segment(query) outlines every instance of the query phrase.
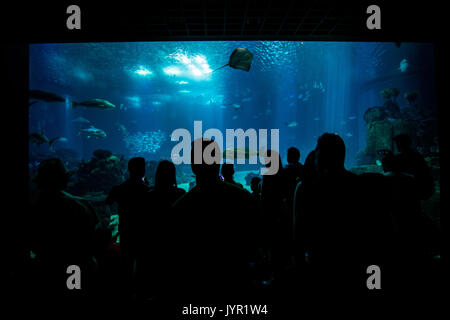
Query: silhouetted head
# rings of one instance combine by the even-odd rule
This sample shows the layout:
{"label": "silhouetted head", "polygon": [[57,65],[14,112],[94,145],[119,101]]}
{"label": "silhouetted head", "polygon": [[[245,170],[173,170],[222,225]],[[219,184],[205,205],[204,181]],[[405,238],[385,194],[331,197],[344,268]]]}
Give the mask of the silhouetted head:
{"label": "silhouetted head", "polygon": [[329,133],[325,133],[319,137],[315,151],[315,161],[317,168],[320,173],[329,173],[336,172],[340,171],[344,169],[345,155],[345,143],[339,135]]}
{"label": "silhouetted head", "polygon": [[292,147],[288,149],[287,156],[287,161],[289,164],[298,163],[300,159],[300,153],[299,149],[295,148],[296,147]]}
{"label": "silhouetted head", "polygon": [[196,176],[197,182],[204,181],[217,181],[219,178],[220,164],[222,155],[218,143],[210,139],[204,138],[200,138],[193,141],[191,145],[191,167],[193,172]]}
{"label": "silhouetted head", "polygon": [[411,143],[412,145],[411,139],[408,134],[400,134],[396,136],[395,135],[394,140],[397,146],[397,148],[400,153],[411,149]]}
{"label": "silhouetted head", "polygon": [[67,185],[71,172],[68,172],[64,164],[60,159],[56,158],[52,158],[43,161],[39,164],[37,173],[33,180],[37,184],[38,188],[42,190],[53,191],[59,191],[64,189]]}
{"label": "silhouetted head", "polygon": [[230,163],[223,163],[222,166],[221,171],[223,178],[224,176],[225,181],[231,181],[235,172],[234,169],[234,165]]}
{"label": "silhouetted head", "polygon": [[130,178],[135,179],[133,178],[139,179],[143,178],[145,174],[145,159],[142,157],[134,157],[129,160],[128,165],[128,169],[130,176]]}
{"label": "silhouetted head", "polygon": [[253,177],[251,180],[251,188],[252,192],[259,192],[259,185],[261,181],[261,178],[257,177]]}
{"label": "silhouetted head", "polygon": [[156,170],[155,177],[155,188],[160,189],[167,189],[171,187],[176,187],[176,169],[174,164],[170,161],[166,160],[161,160],[163,161],[160,161]]}

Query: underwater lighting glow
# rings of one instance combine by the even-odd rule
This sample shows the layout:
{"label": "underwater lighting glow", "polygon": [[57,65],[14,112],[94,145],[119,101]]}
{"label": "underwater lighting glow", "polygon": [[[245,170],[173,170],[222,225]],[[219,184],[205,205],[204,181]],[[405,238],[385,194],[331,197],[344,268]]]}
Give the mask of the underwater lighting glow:
{"label": "underwater lighting glow", "polygon": [[201,55],[198,55],[194,57],[194,61],[198,64],[206,64],[207,62],[205,57]]}
{"label": "underwater lighting glow", "polygon": [[168,75],[179,75],[181,74],[181,70],[178,67],[174,66],[170,66],[168,67],[167,67],[163,69],[164,73],[166,73]]}
{"label": "underwater lighting glow", "polygon": [[192,91],[188,90],[180,90],[177,92],[182,93],[188,93]]}
{"label": "underwater lighting glow", "polygon": [[191,59],[187,57],[188,56],[184,53],[178,52],[174,55],[174,59],[186,65],[191,63]]}
{"label": "underwater lighting glow", "polygon": [[88,81],[92,79],[92,75],[79,68],[76,68],[74,72],[75,77],[83,81]]}
{"label": "underwater lighting glow", "polygon": [[203,73],[200,69],[195,66],[191,64],[188,67],[192,75],[197,76],[202,76],[203,74]]}
{"label": "underwater lighting glow", "polygon": [[146,76],[152,74],[152,72],[151,71],[147,69],[142,66],[140,66],[138,70],[137,70],[134,72],[142,76]]}
{"label": "underwater lighting glow", "polygon": [[209,66],[207,63],[203,63],[200,65],[203,71],[203,73],[211,73],[213,71]]}
{"label": "underwater lighting glow", "polygon": [[[172,76],[174,75],[186,77],[190,79],[201,80],[209,80],[209,74],[213,71],[210,67],[205,56],[200,54],[194,55],[190,55],[180,50],[168,56],[176,61],[175,65],[170,66],[163,69],[166,74]],[[179,81],[178,84],[187,84],[187,81]]]}

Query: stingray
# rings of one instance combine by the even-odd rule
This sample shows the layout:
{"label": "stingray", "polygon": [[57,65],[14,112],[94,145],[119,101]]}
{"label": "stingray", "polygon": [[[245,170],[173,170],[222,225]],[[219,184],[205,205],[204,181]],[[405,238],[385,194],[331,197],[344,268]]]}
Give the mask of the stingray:
{"label": "stingray", "polygon": [[230,57],[229,62],[225,65],[214,70],[213,72],[223,68],[227,66],[229,66],[236,69],[240,69],[248,72],[250,69],[251,64],[253,57],[253,55],[248,49],[244,48],[236,48],[232,53]]}

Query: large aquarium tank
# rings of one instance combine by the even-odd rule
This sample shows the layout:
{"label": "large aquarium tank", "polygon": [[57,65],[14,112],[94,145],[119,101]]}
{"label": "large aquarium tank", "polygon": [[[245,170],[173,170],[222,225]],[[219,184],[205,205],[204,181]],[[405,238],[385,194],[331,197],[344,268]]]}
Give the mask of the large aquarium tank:
{"label": "large aquarium tank", "polygon": [[[158,160],[171,159],[171,153],[178,141],[172,141],[172,133],[177,129],[185,129],[194,135],[194,121],[201,121],[203,132],[213,128],[225,133],[227,129],[256,129],[278,130],[279,152],[284,166],[289,146],[300,149],[302,163],[315,146],[318,137],[325,132],[336,133],[344,140],[346,147],[346,168],[355,172],[382,172],[378,151],[388,149],[396,152],[393,136],[402,133],[410,134],[415,149],[423,154],[432,168],[438,173],[439,153],[435,83],[434,46],[426,43],[340,42],[272,41],[203,41],[181,42],[165,42],[78,43],[34,44],[29,45],[29,87],[30,91],[29,122],[29,156],[30,178],[43,158],[60,158],[73,173],[68,190],[77,195],[106,194],[113,185],[121,183],[126,177],[127,161],[136,155],[147,159],[147,176],[151,184]],[[261,164],[235,163],[235,179],[248,189],[250,177],[258,175]],[[178,185],[187,190],[194,185],[195,179],[189,165],[181,164],[176,166]],[[251,60],[244,56],[236,60],[245,67],[225,66],[236,48],[244,48],[253,55]]]}

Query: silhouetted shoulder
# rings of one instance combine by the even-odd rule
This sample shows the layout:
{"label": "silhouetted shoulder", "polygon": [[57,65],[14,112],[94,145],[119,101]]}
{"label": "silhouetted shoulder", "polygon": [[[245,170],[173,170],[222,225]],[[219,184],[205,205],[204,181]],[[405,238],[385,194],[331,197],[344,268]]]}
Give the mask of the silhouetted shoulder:
{"label": "silhouetted shoulder", "polygon": [[[173,205],[174,208],[183,207],[191,204],[191,202],[196,202],[201,200],[203,202],[205,201],[204,197],[219,197],[227,201],[246,201],[251,199],[250,194],[247,190],[240,187],[231,183],[226,182],[222,181],[216,185],[212,188],[200,188],[198,185],[180,197]],[[198,202],[197,205],[201,205],[201,202]],[[230,205],[227,202],[226,205]]]}
{"label": "silhouetted shoulder", "polygon": [[231,183],[224,181],[223,184],[223,189],[232,192],[240,192],[243,194],[250,194],[247,190],[243,188],[242,184],[238,183]]}

